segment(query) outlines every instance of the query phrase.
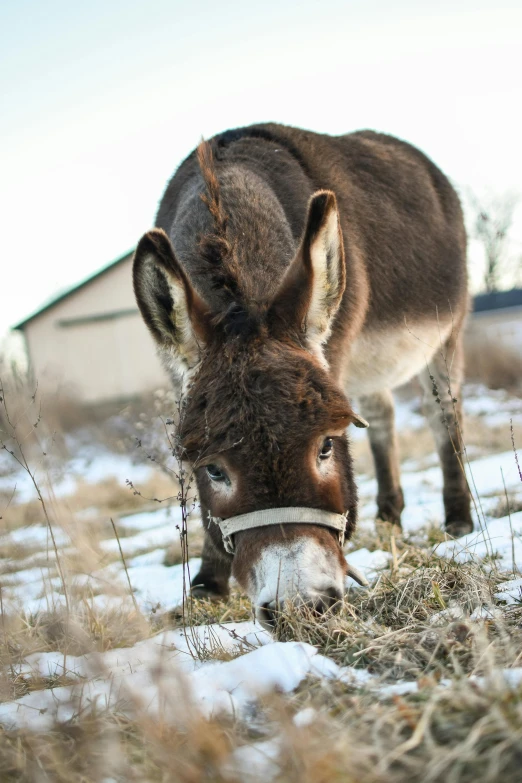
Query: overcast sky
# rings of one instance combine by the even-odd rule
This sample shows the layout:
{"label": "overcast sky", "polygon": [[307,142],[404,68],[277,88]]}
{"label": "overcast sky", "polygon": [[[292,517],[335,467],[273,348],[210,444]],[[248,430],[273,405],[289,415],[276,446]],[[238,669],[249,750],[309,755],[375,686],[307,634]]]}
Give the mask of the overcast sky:
{"label": "overcast sky", "polygon": [[[91,0],[87,3],[33,0],[1,3],[0,18],[1,157],[0,204],[2,227],[0,333],[39,307],[48,298],[126,252],[153,223],[156,207],[168,177],[203,136],[259,121],[278,121],[332,134],[369,127],[397,135],[419,146],[435,160],[461,190],[522,191],[522,98],[521,77],[522,3],[518,2],[442,1],[336,0],[190,1]],[[518,217],[514,232],[522,240]]]}

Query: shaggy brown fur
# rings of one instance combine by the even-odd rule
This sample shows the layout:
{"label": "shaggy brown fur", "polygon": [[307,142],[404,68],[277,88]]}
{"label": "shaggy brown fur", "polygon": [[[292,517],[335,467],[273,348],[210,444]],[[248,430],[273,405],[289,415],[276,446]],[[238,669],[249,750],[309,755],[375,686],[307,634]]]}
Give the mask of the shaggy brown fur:
{"label": "shaggy brown fur", "polygon": [[[258,509],[297,505],[348,513],[347,535],[352,534],[356,517],[356,494],[345,426],[356,418],[344,394],[356,395],[370,420],[370,437],[379,481],[378,516],[400,524],[402,501],[390,389],[417,373],[441,350],[455,353],[450,379],[443,363],[434,357],[432,370],[441,395],[430,413],[444,472],[447,531],[457,535],[472,529],[468,492],[456,454],[460,441],[451,398],[459,393],[461,374],[458,332],[467,310],[465,235],[459,201],[447,178],[419,151],[397,139],[368,131],[335,137],[269,124],[228,131],[203,144],[182,163],[165,192],[157,217],[158,230],[149,233],[139,244],[133,269],[137,302],[174,378],[184,376],[188,391],[182,434],[186,450],[195,467],[204,515],[225,517]],[[202,569],[194,582],[224,593],[230,566],[244,585],[258,548],[279,536],[314,535],[313,529],[246,531],[238,535],[235,562],[224,552],[218,529],[209,522]],[[205,467],[215,462],[233,479],[238,491],[216,493]],[[317,471],[318,456],[324,437],[334,434],[334,456],[326,479]],[[315,538],[341,557],[333,533],[317,528]]]}

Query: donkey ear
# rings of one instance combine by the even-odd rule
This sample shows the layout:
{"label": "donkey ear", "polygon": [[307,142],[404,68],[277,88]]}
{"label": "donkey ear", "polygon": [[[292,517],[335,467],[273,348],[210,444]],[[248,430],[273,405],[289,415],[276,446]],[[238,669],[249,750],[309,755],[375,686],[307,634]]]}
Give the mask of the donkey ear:
{"label": "donkey ear", "polygon": [[309,350],[322,356],[322,347],[328,338],[334,317],[338,310],[345,287],[345,265],[342,236],[335,194],[329,191],[319,191],[312,196],[309,204],[305,230],[299,251],[288,269],[271,308],[275,322],[300,331],[305,334]]}
{"label": "donkey ear", "polygon": [[133,280],[135,296],[143,318],[157,344],[167,368],[188,381],[199,365],[208,332],[208,318],[207,309],[176,258],[170,240],[162,229],[154,229],[143,236],[136,249],[133,264]]}
{"label": "donkey ear", "polygon": [[365,419],[359,414],[352,412],[351,421],[357,428],[367,428],[370,426],[367,420]]}

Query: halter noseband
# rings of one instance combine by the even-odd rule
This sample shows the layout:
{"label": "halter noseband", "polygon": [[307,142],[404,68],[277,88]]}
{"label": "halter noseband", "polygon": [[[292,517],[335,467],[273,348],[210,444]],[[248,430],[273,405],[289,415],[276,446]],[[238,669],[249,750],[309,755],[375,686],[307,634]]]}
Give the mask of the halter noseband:
{"label": "halter noseband", "polygon": [[[212,517],[209,513],[209,519],[218,525],[222,535],[224,547],[229,554],[234,555],[235,551],[233,536],[239,531],[272,525],[291,524],[310,524],[329,528],[338,531],[339,543],[341,550],[344,544],[347,514],[338,514],[321,510],[303,507],[283,507],[285,508],[266,509],[224,519],[217,517]],[[369,586],[368,582],[364,575],[356,568],[348,563],[346,573],[362,586]]]}
{"label": "halter noseband", "polygon": [[339,537],[339,543],[342,549],[344,544],[345,532],[347,519],[346,514],[339,514],[322,510],[303,507],[285,507],[256,511],[224,519],[217,517],[209,517],[212,521],[218,525],[222,533],[224,548],[228,553],[233,555],[235,551],[233,538],[234,534],[240,531],[273,525],[290,524],[308,524],[325,527],[338,531]]}

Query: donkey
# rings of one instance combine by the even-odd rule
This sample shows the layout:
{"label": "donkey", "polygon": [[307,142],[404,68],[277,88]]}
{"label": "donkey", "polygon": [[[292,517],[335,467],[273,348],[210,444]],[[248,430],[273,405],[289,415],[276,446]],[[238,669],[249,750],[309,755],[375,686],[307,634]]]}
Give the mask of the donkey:
{"label": "donkey", "polygon": [[[460,333],[468,308],[465,231],[459,199],[447,178],[423,153],[403,141],[367,130],[334,137],[275,124],[261,124],[221,133],[192,152],[170,180],[159,207],[155,228],[142,237],[134,254],[133,279],[137,302],[171,378],[182,386],[185,403],[180,428],[183,451],[195,472],[205,529],[202,565],[191,586],[195,595],[226,596],[231,573],[249,594],[261,623],[270,625],[284,600],[303,601],[322,613],[342,599],[347,566],[342,549],[344,537],[351,538],[356,524],[357,500],[347,426],[368,426],[378,485],[378,518],[399,526],[403,506],[392,390],[418,374],[426,391],[428,413],[443,471],[446,533],[457,537],[473,530],[468,487],[461,467],[460,392],[463,371]],[[348,402],[356,398],[360,414]]]}

